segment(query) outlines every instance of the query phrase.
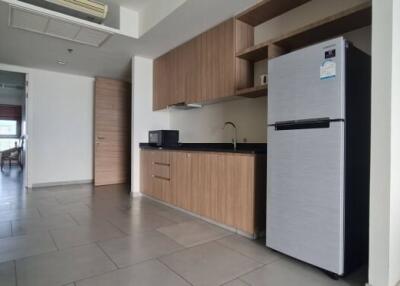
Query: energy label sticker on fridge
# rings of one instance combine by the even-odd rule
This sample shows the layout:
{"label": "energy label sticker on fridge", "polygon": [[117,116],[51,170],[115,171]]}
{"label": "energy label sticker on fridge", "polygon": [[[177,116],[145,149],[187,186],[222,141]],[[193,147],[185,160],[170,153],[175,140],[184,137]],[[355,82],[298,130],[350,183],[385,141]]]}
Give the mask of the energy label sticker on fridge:
{"label": "energy label sticker on fridge", "polygon": [[335,78],[336,76],[336,64],[335,62],[331,60],[326,60],[328,61],[324,61],[320,68],[320,78],[321,80]]}

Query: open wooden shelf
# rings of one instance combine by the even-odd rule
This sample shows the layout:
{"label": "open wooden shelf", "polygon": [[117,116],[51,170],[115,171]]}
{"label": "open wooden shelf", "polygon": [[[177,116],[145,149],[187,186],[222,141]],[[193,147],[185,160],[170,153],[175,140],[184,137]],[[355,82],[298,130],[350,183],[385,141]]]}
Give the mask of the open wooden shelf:
{"label": "open wooden shelf", "polygon": [[305,26],[272,40],[273,43],[284,48],[292,50],[329,39],[360,28],[371,25],[372,19],[372,6],[370,2],[368,2],[356,6],[351,9],[344,11],[311,24]]}
{"label": "open wooden shelf", "polygon": [[269,58],[268,57],[268,47],[271,42],[269,41],[267,42],[261,43],[259,44],[243,50],[237,53],[236,56],[240,58],[252,61],[258,61]]}
{"label": "open wooden shelf", "polygon": [[265,96],[267,96],[267,85],[263,85],[265,86],[259,86],[243,89],[237,90],[235,95],[238,96],[250,98],[255,98]]}
{"label": "open wooden shelf", "polygon": [[271,19],[280,15],[301,5],[311,0],[263,0],[245,11],[239,14],[236,18],[241,21],[246,23],[252,26],[256,26]]}
{"label": "open wooden shelf", "polygon": [[238,52],[236,56],[240,58],[252,61],[257,61],[268,58],[268,47],[273,44],[283,48],[288,51],[296,49],[341,35],[347,32],[371,25],[372,17],[372,7],[370,1],[356,6],[351,9],[341,12],[308,25],[302,27],[286,34]]}

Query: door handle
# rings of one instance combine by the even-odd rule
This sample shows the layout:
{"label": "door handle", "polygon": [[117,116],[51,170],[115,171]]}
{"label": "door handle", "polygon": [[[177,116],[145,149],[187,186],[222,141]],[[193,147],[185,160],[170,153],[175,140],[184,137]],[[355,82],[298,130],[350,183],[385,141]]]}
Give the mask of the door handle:
{"label": "door handle", "polygon": [[97,135],[97,139],[100,140],[104,140],[105,138],[106,137],[98,136]]}

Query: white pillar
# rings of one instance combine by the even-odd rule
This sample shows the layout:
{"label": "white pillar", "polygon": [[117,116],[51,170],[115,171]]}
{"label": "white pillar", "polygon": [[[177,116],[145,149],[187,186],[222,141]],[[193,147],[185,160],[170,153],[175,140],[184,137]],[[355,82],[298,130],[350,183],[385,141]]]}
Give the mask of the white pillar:
{"label": "white pillar", "polygon": [[370,229],[370,250],[369,283],[373,286],[395,286],[400,280],[400,42],[400,24],[399,20],[400,8],[400,0],[373,0],[372,55],[372,129],[371,164]]}
{"label": "white pillar", "polygon": [[136,56],[132,58],[132,90],[133,94],[132,107],[132,150],[131,169],[132,173],[131,178],[131,189],[134,194],[140,192],[140,154],[139,143],[144,142],[148,142],[148,130],[154,130],[169,129],[169,110],[164,110],[153,112],[152,108],[153,104],[153,60]]}

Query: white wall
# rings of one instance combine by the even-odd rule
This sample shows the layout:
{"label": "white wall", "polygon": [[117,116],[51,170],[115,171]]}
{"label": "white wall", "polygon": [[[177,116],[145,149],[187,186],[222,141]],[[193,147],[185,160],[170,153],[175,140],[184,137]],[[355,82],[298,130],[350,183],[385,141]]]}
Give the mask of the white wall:
{"label": "white wall", "polygon": [[371,203],[370,222],[370,254],[369,277],[370,284],[374,286],[393,286],[400,281],[400,226],[399,222],[400,216],[400,179],[399,175],[400,169],[400,125],[400,85],[399,81],[400,75],[400,2],[396,0],[385,1],[373,0],[373,37],[372,52],[373,58],[372,65],[373,69],[372,76],[372,135],[371,166],[371,194],[370,199]]}
{"label": "white wall", "polygon": [[139,13],[139,38],[151,29],[166,17],[171,14],[175,10],[185,3],[188,0],[171,0],[167,1],[148,1],[148,3]]}
{"label": "white wall", "polygon": [[389,285],[395,285],[399,286],[400,282],[400,199],[400,127],[399,129],[400,121],[400,1],[393,1],[393,29],[392,34],[393,38],[392,73],[392,94],[391,133],[392,131],[391,144],[392,149],[391,158],[391,171],[392,175],[391,179],[390,212],[390,234],[389,281]]}
{"label": "white wall", "polygon": [[161,111],[153,112],[152,109],[153,87],[153,62],[152,60],[139,57],[134,57],[132,61],[132,93],[133,97],[132,104],[132,166],[132,192],[139,192],[140,180],[140,161],[139,142],[148,142],[148,131],[152,130],[169,129],[169,111]]}
{"label": "white wall", "polygon": [[28,152],[27,156],[28,186],[40,184],[76,181],[89,181],[93,179],[93,91],[94,78],[77,76],[35,69],[0,64],[0,70],[28,73],[29,85],[29,95],[27,103]]}

